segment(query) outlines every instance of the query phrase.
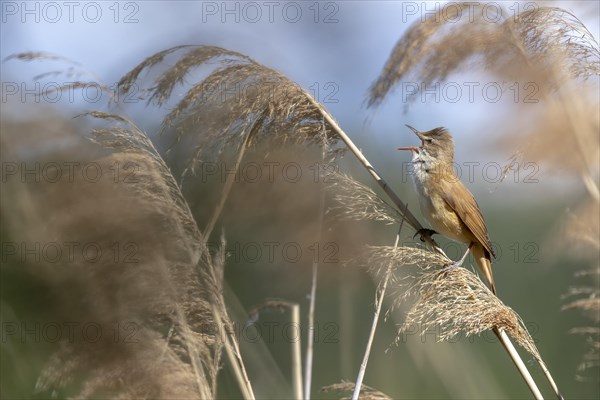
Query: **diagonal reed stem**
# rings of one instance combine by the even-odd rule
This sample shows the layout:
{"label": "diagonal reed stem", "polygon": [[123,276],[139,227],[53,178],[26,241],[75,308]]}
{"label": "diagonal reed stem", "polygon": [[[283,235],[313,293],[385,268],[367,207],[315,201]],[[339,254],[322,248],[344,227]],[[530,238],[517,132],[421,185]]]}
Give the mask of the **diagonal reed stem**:
{"label": "diagonal reed stem", "polygon": [[[252,387],[246,372],[245,367],[238,344],[236,339],[229,336],[223,327],[219,312],[213,304],[213,315],[219,327],[221,337],[225,343],[224,347],[226,355],[243,397],[246,400],[254,400],[255,398]],[[236,161],[234,170],[237,171],[233,174],[228,174],[220,199],[203,233],[203,244],[202,242],[200,257],[202,257],[207,249],[207,243],[217,221],[221,214],[238,172],[242,160],[253,132],[253,130],[245,136],[240,148]]]}
{"label": "diagonal reed stem", "polygon": [[[372,345],[376,331],[383,302],[390,276],[391,276],[393,263],[390,261],[383,282],[379,288],[375,306],[376,306],[370,333],[368,339],[363,360],[360,367],[353,392],[352,400],[358,400],[371,350]],[[395,239],[394,250],[398,247],[402,226],[404,221],[402,221]]]}
{"label": "diagonal reed stem", "polygon": [[496,335],[503,346],[511,358],[511,359],[521,374],[527,385],[536,399],[539,400],[543,400],[543,396],[541,394],[527,368],[507,335],[503,329],[494,328],[493,331]]}
{"label": "diagonal reed stem", "polygon": [[[222,319],[216,305],[213,304],[212,311],[219,330],[220,337],[224,342],[225,353],[244,399],[245,400],[254,400],[255,398],[251,384],[246,371],[236,339],[231,337],[229,333],[224,328]],[[231,336],[235,333],[231,332]]]}
{"label": "diagonal reed stem", "polygon": [[208,241],[216,223],[221,214],[234,182],[238,174],[239,167],[245,154],[252,132],[245,135],[245,137],[240,147],[235,164],[234,169],[235,173],[231,174],[228,174],[220,199],[203,233],[203,237],[205,241]]}

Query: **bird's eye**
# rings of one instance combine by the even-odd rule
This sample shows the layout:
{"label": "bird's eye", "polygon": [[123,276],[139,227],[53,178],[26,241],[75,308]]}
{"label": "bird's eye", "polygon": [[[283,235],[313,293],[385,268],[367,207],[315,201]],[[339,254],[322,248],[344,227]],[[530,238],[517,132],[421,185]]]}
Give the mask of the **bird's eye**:
{"label": "bird's eye", "polygon": [[426,139],[425,141],[430,144],[434,142],[434,140],[432,139]]}

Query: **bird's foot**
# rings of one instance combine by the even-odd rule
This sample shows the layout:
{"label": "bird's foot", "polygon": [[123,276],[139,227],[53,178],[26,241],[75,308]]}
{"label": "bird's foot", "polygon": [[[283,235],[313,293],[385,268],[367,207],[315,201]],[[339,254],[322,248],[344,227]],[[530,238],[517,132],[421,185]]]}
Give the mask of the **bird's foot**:
{"label": "bird's foot", "polygon": [[472,244],[471,243],[463,255],[458,261],[452,262],[446,265],[443,269],[446,270],[452,270],[462,266],[471,248]]}
{"label": "bird's foot", "polygon": [[417,231],[413,237],[413,239],[418,235],[420,236],[420,240],[421,242],[425,242],[427,237],[429,238],[433,235],[438,233],[434,230],[425,228],[422,228]]}
{"label": "bird's foot", "polygon": [[446,264],[443,268],[444,271],[450,271],[455,269],[461,267],[464,261],[462,258],[461,260],[460,260]]}

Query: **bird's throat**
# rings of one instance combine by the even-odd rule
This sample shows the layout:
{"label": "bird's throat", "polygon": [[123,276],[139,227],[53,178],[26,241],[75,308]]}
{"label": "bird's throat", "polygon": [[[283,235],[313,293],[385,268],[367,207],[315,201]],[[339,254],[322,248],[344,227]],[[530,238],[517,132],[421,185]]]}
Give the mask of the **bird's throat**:
{"label": "bird's throat", "polygon": [[416,158],[412,161],[414,172],[413,176],[415,181],[423,185],[435,184],[435,182],[440,182],[443,180],[449,182],[454,182],[458,180],[455,171],[453,163],[445,162],[441,162],[438,160],[428,157],[423,157],[419,158]]}

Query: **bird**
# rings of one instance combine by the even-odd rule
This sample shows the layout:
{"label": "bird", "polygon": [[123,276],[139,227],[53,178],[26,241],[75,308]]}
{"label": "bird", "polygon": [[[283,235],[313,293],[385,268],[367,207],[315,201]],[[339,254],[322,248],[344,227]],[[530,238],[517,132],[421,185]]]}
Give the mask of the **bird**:
{"label": "bird", "polygon": [[397,150],[407,150],[412,152],[413,179],[418,195],[421,212],[435,230],[423,229],[416,234],[427,235],[439,233],[455,241],[467,244],[467,249],[459,261],[453,263],[449,267],[461,267],[470,250],[475,261],[486,280],[492,292],[496,295],[496,291],[491,266],[491,258],[495,256],[489,237],[487,228],[481,211],[474,197],[456,175],[454,169],[454,141],[447,129],[440,127],[425,132],[421,132],[409,125],[405,125],[413,131],[421,141],[421,146],[401,147]]}

